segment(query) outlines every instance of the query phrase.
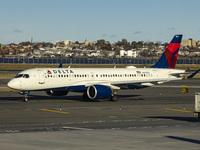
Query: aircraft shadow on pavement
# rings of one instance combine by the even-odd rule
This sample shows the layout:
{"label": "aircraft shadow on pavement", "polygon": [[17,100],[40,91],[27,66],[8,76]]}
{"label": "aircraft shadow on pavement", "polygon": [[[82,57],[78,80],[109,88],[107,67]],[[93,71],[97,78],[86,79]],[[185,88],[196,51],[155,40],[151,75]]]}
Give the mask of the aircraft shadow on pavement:
{"label": "aircraft shadow on pavement", "polygon": [[163,119],[174,120],[181,121],[192,122],[196,122],[200,121],[196,118],[198,117],[179,117],[173,116],[175,117],[169,116],[157,116],[153,117],[148,117],[146,118],[157,119]]}
{"label": "aircraft shadow on pavement", "polygon": [[[83,102],[94,102],[109,101],[107,100],[95,100],[87,99],[83,99],[82,96],[79,95],[75,96],[77,95],[69,96],[53,96],[43,95],[39,95],[29,94],[29,96],[28,96],[30,101],[32,100],[36,101],[39,100],[37,101],[44,100],[71,100]],[[118,100],[122,100],[137,101],[145,100],[144,98],[138,97],[142,95],[116,95],[118,96]],[[6,100],[9,101],[23,101],[24,96],[19,94],[18,96],[14,96],[10,95],[8,96],[0,97],[0,101]]]}
{"label": "aircraft shadow on pavement", "polygon": [[[40,99],[45,100],[71,100],[83,102],[96,102],[109,101],[108,99],[100,100],[96,99],[98,100],[88,99],[83,99],[82,96],[79,95],[75,96],[76,95],[70,96],[48,96],[48,95],[46,96],[32,95],[30,93],[29,98],[31,100],[42,100]],[[141,96],[139,95],[133,95],[135,96],[129,95],[121,95],[123,96],[118,95],[118,100],[122,100],[121,99],[123,100],[123,98],[130,98],[125,100],[132,100],[136,101],[141,100],[146,100],[142,98],[136,98],[137,96]],[[21,100],[23,98],[22,96]]]}
{"label": "aircraft shadow on pavement", "polygon": [[[62,101],[67,100],[79,101],[84,102],[99,102],[99,100],[89,100],[91,99],[85,100],[81,97],[83,96],[50,96],[46,95],[48,96],[36,95],[31,95],[30,93],[29,97],[29,101],[34,100],[34,101],[47,100],[64,100]],[[3,101],[23,101],[24,96],[22,95],[17,97],[14,96],[0,97],[0,102]]]}
{"label": "aircraft shadow on pavement", "polygon": [[180,137],[174,136],[166,136],[166,138],[175,139],[176,140],[188,142],[196,144],[200,144],[200,140],[198,140],[187,138]]}
{"label": "aircraft shadow on pavement", "polygon": [[138,97],[142,95],[117,95],[119,100],[125,98],[130,98],[125,100],[132,100],[136,101],[141,100],[145,100],[145,98]]}
{"label": "aircraft shadow on pavement", "polygon": [[22,101],[22,97],[0,97],[0,101],[6,100],[11,101]]}

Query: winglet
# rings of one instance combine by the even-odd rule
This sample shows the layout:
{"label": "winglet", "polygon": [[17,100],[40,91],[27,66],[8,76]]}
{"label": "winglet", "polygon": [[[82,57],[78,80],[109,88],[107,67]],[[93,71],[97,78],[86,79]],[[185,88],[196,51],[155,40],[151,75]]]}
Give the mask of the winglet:
{"label": "winglet", "polygon": [[200,69],[198,70],[197,70],[193,73],[186,78],[193,78],[200,70]]}

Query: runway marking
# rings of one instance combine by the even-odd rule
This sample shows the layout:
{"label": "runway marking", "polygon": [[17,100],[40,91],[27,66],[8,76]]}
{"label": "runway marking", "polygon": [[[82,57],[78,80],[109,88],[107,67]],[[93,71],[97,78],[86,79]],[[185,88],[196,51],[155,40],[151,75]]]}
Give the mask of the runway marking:
{"label": "runway marking", "polygon": [[191,88],[189,86],[183,85],[182,86],[186,88]]}
{"label": "runway marking", "polygon": [[194,113],[191,111],[189,111],[177,109],[168,108],[164,108],[164,109],[169,110],[176,111],[189,113]]}
{"label": "runway marking", "polygon": [[68,112],[58,111],[46,109],[41,109],[39,110],[45,111],[58,113],[69,114],[71,113]]}
{"label": "runway marking", "polygon": [[83,128],[75,127],[74,127],[62,127],[63,129],[76,130],[82,130],[89,131],[94,129]]}

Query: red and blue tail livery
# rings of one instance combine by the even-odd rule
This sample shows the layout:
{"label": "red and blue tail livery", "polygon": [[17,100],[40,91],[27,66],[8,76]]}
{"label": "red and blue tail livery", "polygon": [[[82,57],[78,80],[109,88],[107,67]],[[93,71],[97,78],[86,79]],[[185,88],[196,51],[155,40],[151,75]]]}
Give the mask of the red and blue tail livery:
{"label": "red and blue tail livery", "polygon": [[161,58],[157,61],[155,65],[150,68],[169,68],[174,69],[176,64],[177,59],[180,46],[182,37],[182,35],[175,35],[170,43],[163,54],[162,54]]}

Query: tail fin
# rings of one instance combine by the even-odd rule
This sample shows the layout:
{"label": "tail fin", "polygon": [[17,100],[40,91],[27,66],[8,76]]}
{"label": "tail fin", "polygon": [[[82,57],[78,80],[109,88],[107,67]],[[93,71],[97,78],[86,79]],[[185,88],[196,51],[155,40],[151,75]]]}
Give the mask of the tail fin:
{"label": "tail fin", "polygon": [[182,35],[175,35],[174,37],[168,46],[165,51],[160,58],[156,63],[156,64],[151,67],[152,68],[173,68],[174,70],[176,63],[177,59],[180,46],[182,37]]}
{"label": "tail fin", "polygon": [[62,64],[61,62],[58,68],[62,68]]}

